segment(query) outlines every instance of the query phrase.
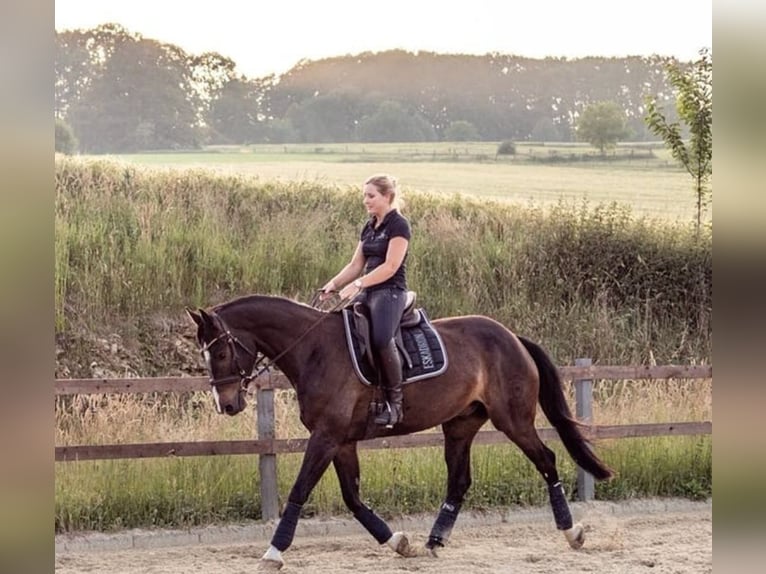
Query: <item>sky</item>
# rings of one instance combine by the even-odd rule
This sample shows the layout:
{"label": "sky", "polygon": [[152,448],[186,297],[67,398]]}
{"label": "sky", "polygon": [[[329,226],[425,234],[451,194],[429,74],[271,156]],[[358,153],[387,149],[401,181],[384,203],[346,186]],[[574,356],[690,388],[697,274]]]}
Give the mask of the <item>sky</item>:
{"label": "sky", "polygon": [[359,0],[216,0],[205,2],[190,0],[55,0],[55,30],[88,29],[111,21],[146,38],[177,45],[190,54],[216,52],[235,61],[239,73],[251,78],[285,73],[299,61],[397,49],[453,54],[485,54],[493,52],[534,58],[555,57],[579,58],[589,56],[619,57],[649,55],[673,56],[686,62],[697,58],[700,48],[712,48],[713,0],[642,0],[638,3],[610,0],[390,0],[375,2]]}

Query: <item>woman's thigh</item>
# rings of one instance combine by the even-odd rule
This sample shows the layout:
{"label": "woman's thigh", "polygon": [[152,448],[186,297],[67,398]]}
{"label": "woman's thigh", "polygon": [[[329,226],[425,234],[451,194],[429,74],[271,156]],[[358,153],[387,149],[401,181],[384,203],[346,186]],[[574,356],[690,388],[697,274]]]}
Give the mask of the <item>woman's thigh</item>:
{"label": "woman's thigh", "polygon": [[367,293],[367,304],[370,310],[372,333],[372,342],[374,347],[381,348],[388,344],[394,335],[401,319],[405,303],[405,292],[399,289],[379,289]]}

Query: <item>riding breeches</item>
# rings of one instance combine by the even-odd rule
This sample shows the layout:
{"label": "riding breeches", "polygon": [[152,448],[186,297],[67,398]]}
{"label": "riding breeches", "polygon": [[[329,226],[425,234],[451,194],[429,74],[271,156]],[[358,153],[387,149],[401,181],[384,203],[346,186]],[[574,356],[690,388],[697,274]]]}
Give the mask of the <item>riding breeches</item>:
{"label": "riding breeches", "polygon": [[361,300],[365,302],[370,312],[371,336],[371,344],[376,351],[385,348],[393,338],[403,315],[406,301],[406,291],[392,287],[387,287],[363,292]]}

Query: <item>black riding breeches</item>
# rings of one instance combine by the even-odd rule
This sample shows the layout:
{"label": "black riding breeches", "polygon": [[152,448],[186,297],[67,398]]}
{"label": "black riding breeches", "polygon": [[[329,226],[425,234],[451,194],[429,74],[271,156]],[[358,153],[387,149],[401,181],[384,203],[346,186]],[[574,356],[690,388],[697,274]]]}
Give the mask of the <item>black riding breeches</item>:
{"label": "black riding breeches", "polygon": [[376,351],[386,347],[393,338],[402,317],[406,301],[406,292],[398,288],[388,287],[364,292],[361,299],[366,302],[370,312],[371,333],[372,345]]}

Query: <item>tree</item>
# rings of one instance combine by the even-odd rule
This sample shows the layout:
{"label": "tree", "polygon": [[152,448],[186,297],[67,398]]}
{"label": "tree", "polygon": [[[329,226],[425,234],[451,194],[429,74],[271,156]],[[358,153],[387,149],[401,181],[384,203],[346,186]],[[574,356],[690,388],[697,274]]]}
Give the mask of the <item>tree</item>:
{"label": "tree", "polygon": [[541,142],[555,142],[562,141],[562,135],[552,119],[548,117],[541,117],[536,123],[531,133],[531,137],[532,141]]}
{"label": "tree", "polygon": [[265,127],[266,123],[251,81],[242,78],[232,80],[225,84],[221,90],[220,95],[211,102],[207,118],[207,122],[212,130],[212,143],[232,143],[241,144],[258,143],[264,141],[266,136]]}
{"label": "tree", "polygon": [[312,143],[335,142],[347,142],[352,141],[355,128],[354,119],[357,115],[357,100],[348,93],[336,91],[325,94],[321,94],[308,98],[297,104],[293,104],[288,110],[286,117],[300,133],[303,141]]}
{"label": "tree", "polygon": [[473,123],[463,120],[458,120],[450,123],[444,132],[444,139],[447,141],[476,141],[480,140],[479,132]]}
{"label": "tree", "polygon": [[220,96],[226,86],[236,78],[234,61],[215,52],[207,52],[199,56],[191,55],[186,56],[186,75],[190,76],[189,85],[194,95],[193,100],[198,108],[199,118],[203,124],[213,101]]}
{"label": "tree", "polygon": [[91,153],[121,153],[147,149],[188,149],[198,146],[198,111],[191,86],[186,54],[176,46],[125,36],[114,44],[110,57],[106,59],[98,75],[94,77],[88,89],[77,102],[73,103],[67,116],[79,140],[82,150]]}
{"label": "tree", "polygon": [[[700,58],[694,62],[690,68],[683,69],[676,63],[668,63],[666,69],[670,84],[677,90],[676,107],[679,121],[669,122],[660,109],[656,98],[651,97],[647,98],[647,112],[645,120],[650,130],[662,138],[674,158],[687,170],[694,180],[697,206],[696,228],[699,234],[703,213],[712,198],[712,189],[710,183],[712,176],[712,57],[707,49],[703,49],[699,52]],[[681,121],[688,130],[688,143],[683,140]]]}
{"label": "tree", "polygon": [[397,101],[382,101],[374,113],[361,119],[357,127],[357,134],[359,141],[368,142],[401,142],[424,141],[435,141],[435,134],[433,128],[421,114],[411,113]]}
{"label": "tree", "polygon": [[300,134],[292,124],[291,119],[273,118],[266,120],[264,140],[268,143],[291,143],[300,142]]}
{"label": "tree", "polygon": [[70,155],[76,153],[78,144],[70,126],[62,120],[56,118],[55,123],[55,151],[63,154]]}
{"label": "tree", "polygon": [[576,131],[578,139],[589,143],[598,149],[603,156],[606,150],[614,147],[618,141],[627,137],[629,133],[626,127],[625,114],[616,102],[609,101],[594,103],[585,109],[577,122]]}

